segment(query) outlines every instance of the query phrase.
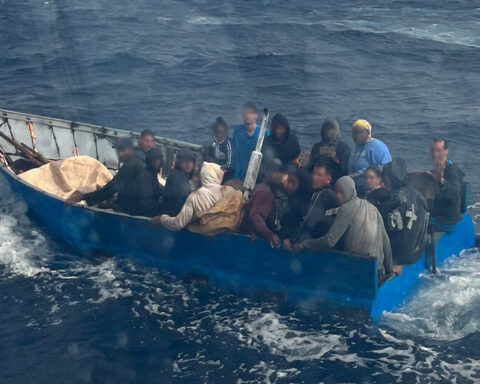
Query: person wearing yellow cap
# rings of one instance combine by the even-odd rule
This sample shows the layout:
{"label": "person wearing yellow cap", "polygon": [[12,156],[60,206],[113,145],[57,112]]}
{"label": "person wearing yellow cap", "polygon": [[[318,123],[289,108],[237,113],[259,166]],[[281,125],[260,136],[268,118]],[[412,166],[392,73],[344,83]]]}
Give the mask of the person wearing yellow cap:
{"label": "person wearing yellow cap", "polygon": [[366,120],[360,119],[355,121],[352,127],[352,138],[355,144],[354,148],[350,155],[348,166],[348,173],[355,181],[359,195],[363,195],[366,191],[363,177],[361,177],[366,169],[371,166],[375,166],[380,169],[392,160],[390,152],[386,144],[379,140],[372,137],[372,129],[371,124]]}

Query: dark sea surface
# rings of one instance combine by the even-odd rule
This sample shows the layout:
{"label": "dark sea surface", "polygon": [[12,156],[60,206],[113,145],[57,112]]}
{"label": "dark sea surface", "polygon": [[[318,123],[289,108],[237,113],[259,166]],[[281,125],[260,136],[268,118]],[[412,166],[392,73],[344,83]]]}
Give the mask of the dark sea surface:
{"label": "dark sea surface", "polygon": [[[45,1],[0,0],[0,108],[75,120],[129,130],[152,129],[160,135],[205,144],[211,139],[209,126],[219,114],[230,124],[239,123],[239,108],[246,99],[287,115],[306,150],[319,138],[321,120],[330,115],[339,119],[344,137],[350,144],[349,127],[356,118],[366,118],[372,123],[374,136],[387,142],[394,156],[406,157],[412,169],[429,169],[428,140],[437,135],[449,139],[451,158],[462,167],[471,186],[471,215],[480,222],[480,1],[271,1],[155,1],[91,0]],[[480,383],[480,253],[471,249],[452,259],[438,275],[423,275],[420,289],[397,312],[385,314],[378,323],[342,316],[307,313],[287,308],[273,299],[249,299],[179,280],[161,271],[116,258],[89,259],[69,251],[26,217],[26,207],[1,183],[0,198],[0,383],[451,383]]]}

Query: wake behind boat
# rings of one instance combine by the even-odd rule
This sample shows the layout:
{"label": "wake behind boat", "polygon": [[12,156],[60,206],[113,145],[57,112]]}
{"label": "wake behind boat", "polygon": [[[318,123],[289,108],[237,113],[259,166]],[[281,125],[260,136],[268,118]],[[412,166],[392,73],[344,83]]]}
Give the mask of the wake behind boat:
{"label": "wake behind boat", "polygon": [[[334,251],[316,253],[305,251],[295,255],[284,250],[274,250],[263,240],[252,242],[244,234],[222,233],[213,237],[207,237],[186,231],[171,232],[163,228],[152,228],[148,219],[91,207],[65,206],[62,199],[30,185],[17,175],[27,168],[35,168],[50,160],[57,160],[80,155],[95,158],[113,172],[119,165],[113,145],[119,138],[125,137],[138,141],[139,133],[118,130],[75,122],[0,110],[3,120],[0,127],[0,149],[7,161],[0,169],[13,191],[27,203],[30,215],[62,240],[86,254],[99,252],[110,253],[120,257],[128,257],[143,263],[156,266],[180,277],[195,274],[205,276],[210,283],[238,292],[249,293],[265,290],[274,292],[284,297],[287,302],[309,308],[330,304],[366,310],[374,318],[397,307],[415,287],[420,273],[434,268],[450,257],[475,244],[475,237],[472,219],[465,213],[450,233],[441,235],[435,243],[435,254],[428,250],[415,264],[404,267],[402,275],[378,286],[378,259]],[[178,150],[189,149],[201,158],[203,148],[199,145],[157,137],[156,143],[166,155],[164,170],[167,174]]]}

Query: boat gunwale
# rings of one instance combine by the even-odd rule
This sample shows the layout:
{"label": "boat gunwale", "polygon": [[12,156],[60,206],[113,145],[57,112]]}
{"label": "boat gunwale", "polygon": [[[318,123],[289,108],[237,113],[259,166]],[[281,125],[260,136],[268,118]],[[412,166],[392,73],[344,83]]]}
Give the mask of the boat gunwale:
{"label": "boat gunwale", "polygon": [[[111,138],[128,137],[138,140],[141,134],[138,132],[119,129],[87,123],[78,122],[71,120],[61,119],[38,115],[30,114],[26,113],[0,109],[0,116],[5,119],[20,120],[20,121],[52,125],[53,127],[70,131],[89,133]],[[162,145],[169,146],[174,146],[191,149],[195,151],[203,151],[203,146],[202,145],[155,135],[156,142]],[[89,129],[82,129],[83,126]]]}

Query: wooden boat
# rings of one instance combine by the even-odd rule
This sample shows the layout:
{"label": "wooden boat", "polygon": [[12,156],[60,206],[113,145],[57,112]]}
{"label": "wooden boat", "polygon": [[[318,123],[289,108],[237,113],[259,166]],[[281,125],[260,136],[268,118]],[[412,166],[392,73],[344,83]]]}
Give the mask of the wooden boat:
{"label": "wooden boat", "polygon": [[[334,251],[320,253],[304,252],[292,254],[284,250],[274,250],[263,240],[251,242],[248,237],[240,234],[223,233],[211,238],[184,231],[173,233],[161,228],[152,228],[147,218],[130,216],[94,208],[77,206],[66,207],[61,199],[36,188],[19,178],[11,166],[1,165],[0,170],[4,181],[8,182],[13,192],[27,203],[29,215],[46,228],[55,236],[71,245],[81,253],[103,252],[133,259],[140,263],[160,268],[180,277],[193,274],[205,276],[211,284],[242,294],[252,294],[265,290],[282,296],[286,302],[308,308],[315,308],[332,305],[366,310],[373,319],[379,317],[383,312],[395,309],[416,287],[419,275],[432,267],[432,257],[428,251],[416,264],[405,267],[401,276],[378,286],[377,273],[377,259]],[[6,140],[24,144],[49,159],[59,159],[79,154],[94,157],[113,171],[119,165],[112,145],[115,140],[125,136],[137,140],[140,134],[92,125],[8,111],[0,109],[0,134],[0,150],[12,163],[26,156]],[[449,235],[443,234],[436,242],[436,262],[440,267],[443,261],[476,244],[472,219],[465,213],[463,218]],[[199,145],[158,137],[157,142],[167,155],[167,170],[178,149],[188,148],[201,157],[202,149]]]}

